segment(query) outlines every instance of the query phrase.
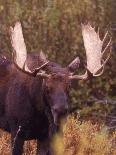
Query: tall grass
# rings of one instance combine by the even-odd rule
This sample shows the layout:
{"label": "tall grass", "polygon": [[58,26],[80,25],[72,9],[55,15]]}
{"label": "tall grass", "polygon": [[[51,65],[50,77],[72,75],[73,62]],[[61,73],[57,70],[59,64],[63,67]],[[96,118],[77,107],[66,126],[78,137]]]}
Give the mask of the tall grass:
{"label": "tall grass", "polygon": [[89,121],[85,121],[81,122],[77,119],[74,119],[74,117],[69,117],[66,124],[64,125],[62,129],[62,133],[59,134],[54,137],[53,143],[55,155],[65,155],[63,154],[70,155],[115,155],[116,153],[115,148],[114,150],[116,139],[116,134],[114,133],[113,135],[109,135],[107,128],[105,126],[97,124],[93,124]]}
{"label": "tall grass", "polygon": [[[52,145],[54,151],[54,155],[116,155],[116,149],[115,151],[116,141],[116,132],[112,133],[114,134],[109,134],[107,129],[105,126],[97,124],[98,123],[94,124],[89,121],[83,121],[81,122],[73,117],[68,117],[67,121],[65,124],[63,123],[61,132],[60,133],[55,135],[51,144],[51,147]],[[0,131],[0,155],[9,155],[11,154],[10,135],[2,131]],[[29,141],[25,142],[23,155],[35,155],[36,153],[36,141],[32,140],[34,141]]]}
{"label": "tall grass", "polygon": [[[0,155],[11,155],[11,140],[10,142],[11,138],[10,135],[8,133],[4,132],[1,130],[0,131]],[[34,140],[30,140],[32,141],[26,141],[24,145],[24,151],[23,155],[35,155],[36,153],[36,141]]]}

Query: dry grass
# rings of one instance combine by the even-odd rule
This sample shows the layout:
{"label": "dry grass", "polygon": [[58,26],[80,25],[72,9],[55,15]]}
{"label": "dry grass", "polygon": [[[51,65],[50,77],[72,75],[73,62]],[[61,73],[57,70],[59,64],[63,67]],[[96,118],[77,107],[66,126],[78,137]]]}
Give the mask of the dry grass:
{"label": "dry grass", "polygon": [[[86,121],[81,122],[76,119],[76,121],[73,117],[69,117],[65,125],[63,125],[62,130],[63,128],[62,133],[57,134],[54,138],[52,144],[54,151],[55,155],[65,155],[63,154],[70,155],[116,155],[116,150],[114,149],[116,142],[116,132],[109,136],[107,129],[103,126],[101,126],[97,124],[93,124],[89,121],[84,122]],[[0,130],[0,155],[10,155],[11,150],[10,143],[10,135]],[[27,141],[29,142],[25,142],[24,151],[23,155],[35,155],[36,153],[36,141]]]}
{"label": "dry grass", "polygon": [[10,153],[10,135],[0,130],[0,155],[9,155]]}
{"label": "dry grass", "polygon": [[106,128],[97,124],[93,124],[89,121],[86,121],[80,122],[72,117],[69,117],[66,124],[63,127],[63,133],[59,133],[61,134],[55,136],[53,143],[54,145],[54,149],[55,155],[65,155],[63,154],[70,155],[116,155],[116,152],[114,148],[116,143],[116,133],[113,133],[115,134],[109,136],[109,134]]}
{"label": "dry grass", "polygon": [[[10,135],[10,134],[7,133],[2,131],[1,129],[0,131],[0,155],[10,155],[11,153],[11,145],[10,138],[11,140]],[[36,141],[34,140],[30,141],[26,141],[24,147],[24,151],[23,155],[35,155],[36,153]]]}

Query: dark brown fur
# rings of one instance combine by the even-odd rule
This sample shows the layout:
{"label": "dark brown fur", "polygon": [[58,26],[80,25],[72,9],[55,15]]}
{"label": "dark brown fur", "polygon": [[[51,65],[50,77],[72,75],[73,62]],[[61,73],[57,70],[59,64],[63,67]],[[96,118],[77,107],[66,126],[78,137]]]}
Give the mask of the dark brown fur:
{"label": "dark brown fur", "polygon": [[[67,93],[68,88],[69,84],[68,73],[68,68],[63,68],[59,65],[50,61],[45,69],[51,76],[47,79],[43,79],[40,77],[32,77],[24,73],[16,68],[12,61],[7,59],[3,57],[0,57],[0,128],[1,128],[11,133],[12,141],[12,155],[21,155],[23,150],[23,145],[25,140],[34,139],[39,140],[39,146],[38,155],[51,155],[52,153],[49,144],[52,137],[54,133],[57,129],[60,117],[66,113],[68,108]],[[43,63],[39,59],[38,54],[30,54],[27,59],[27,63],[30,69],[32,70],[36,67],[40,66]]]}

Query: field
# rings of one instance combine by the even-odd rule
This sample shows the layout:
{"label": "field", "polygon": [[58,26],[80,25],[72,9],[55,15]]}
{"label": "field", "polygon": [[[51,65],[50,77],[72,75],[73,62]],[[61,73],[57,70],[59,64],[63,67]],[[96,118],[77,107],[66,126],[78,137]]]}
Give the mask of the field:
{"label": "field", "polygon": [[[61,132],[59,134],[55,135],[53,141],[51,145],[53,147],[54,153],[56,155],[65,155],[63,154],[70,155],[116,155],[115,144],[116,146],[116,134],[115,130],[111,135],[111,133],[109,134],[107,129],[105,126],[97,124],[93,124],[89,121],[85,121],[81,122],[77,119],[76,119],[72,116],[67,119],[67,123],[63,125],[62,126]],[[11,151],[10,144],[10,135],[2,131],[0,131],[0,155],[10,155],[10,149]],[[32,140],[34,141],[27,141],[25,142],[24,151],[23,155],[35,155],[36,153],[36,141]]]}

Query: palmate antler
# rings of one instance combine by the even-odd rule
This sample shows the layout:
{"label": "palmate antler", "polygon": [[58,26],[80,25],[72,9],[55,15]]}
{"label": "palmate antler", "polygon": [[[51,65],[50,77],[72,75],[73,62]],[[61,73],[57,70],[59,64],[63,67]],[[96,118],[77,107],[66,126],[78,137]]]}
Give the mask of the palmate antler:
{"label": "palmate antler", "polygon": [[[108,33],[107,31],[102,41],[99,36],[99,30],[97,33],[95,30],[89,23],[87,24],[82,24],[82,34],[84,42],[85,50],[86,50],[87,64],[87,70],[85,74],[81,75],[74,75],[69,78],[74,79],[86,79],[88,78],[88,74],[91,74],[93,76],[98,76],[102,75],[103,71],[104,71],[104,67],[106,63],[110,57],[111,51],[111,47],[110,50],[106,59],[104,61],[103,56],[108,48],[112,46],[110,46],[111,44],[111,37],[108,43],[102,53],[103,46],[103,42],[104,43],[108,35]],[[101,71],[100,72],[100,73],[97,72]]]}
{"label": "palmate antler", "polygon": [[[103,73],[104,69],[104,67],[106,63],[110,57],[111,52],[111,48],[106,59],[104,61],[103,57],[108,48],[111,47],[111,38],[110,39],[104,50],[103,49],[103,45],[108,35],[108,33],[107,31],[102,41],[99,36],[99,30],[97,33],[95,30],[90,24],[82,24],[82,32],[87,59],[87,70],[85,74],[81,75],[72,75],[68,78],[73,79],[87,79],[89,75],[95,76],[99,76]],[[14,28],[12,27],[10,28],[11,32],[11,41],[13,49],[13,61],[17,68],[30,75],[34,76],[39,75],[45,77],[47,77],[50,76],[45,73],[46,72],[38,73],[43,67],[47,65],[49,61],[47,61],[44,55],[44,54],[41,53],[41,57],[43,60],[43,65],[39,67],[34,69],[34,71],[31,71],[28,67],[26,62],[27,58],[27,52],[26,47],[23,36],[21,24],[20,22],[17,22],[14,27]],[[79,58],[76,58],[68,67],[68,69],[72,72],[75,67],[79,67],[79,62],[80,64]],[[103,50],[103,52],[101,51]]]}
{"label": "palmate antler", "polygon": [[[47,65],[49,61],[47,61],[43,53],[40,53],[40,56],[43,61],[44,62],[42,66],[39,67],[34,69],[34,71],[31,71],[28,67],[26,63],[27,57],[27,52],[26,47],[23,36],[21,24],[20,22],[17,22],[14,27],[15,28],[11,27],[10,26],[11,42],[13,49],[13,61],[16,67],[23,71],[24,72],[30,75],[35,76],[38,74],[39,75],[38,73],[43,67]],[[39,74],[42,75],[42,73]]]}

